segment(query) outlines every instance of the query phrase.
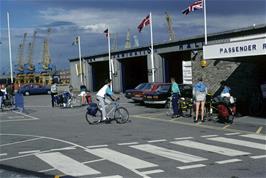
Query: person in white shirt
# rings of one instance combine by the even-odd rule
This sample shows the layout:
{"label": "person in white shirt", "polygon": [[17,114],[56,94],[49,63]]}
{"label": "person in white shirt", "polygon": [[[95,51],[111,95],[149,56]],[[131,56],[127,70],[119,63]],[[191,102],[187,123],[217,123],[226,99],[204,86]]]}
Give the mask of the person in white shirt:
{"label": "person in white shirt", "polygon": [[113,100],[117,99],[113,94],[111,84],[112,86],[112,80],[108,79],[107,81],[106,79],[106,84],[100,89],[96,95],[98,100],[99,100],[99,103],[102,108],[101,107],[102,111],[102,121],[107,121],[106,114],[106,103],[108,103],[109,105],[110,101],[105,97],[109,97]]}

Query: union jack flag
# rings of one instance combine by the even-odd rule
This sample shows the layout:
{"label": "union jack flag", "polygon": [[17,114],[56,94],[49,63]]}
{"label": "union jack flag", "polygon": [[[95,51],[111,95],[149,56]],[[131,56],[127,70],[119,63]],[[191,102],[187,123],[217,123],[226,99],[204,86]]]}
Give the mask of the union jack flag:
{"label": "union jack flag", "polygon": [[199,1],[196,1],[192,4],[188,6],[185,10],[182,11],[183,14],[188,15],[188,13],[192,12],[193,11],[198,10],[203,8],[203,1],[201,0],[197,0]]}
{"label": "union jack flag", "polygon": [[143,28],[144,27],[150,24],[150,16],[149,15],[143,19],[137,28],[138,28],[138,29],[140,33]]}

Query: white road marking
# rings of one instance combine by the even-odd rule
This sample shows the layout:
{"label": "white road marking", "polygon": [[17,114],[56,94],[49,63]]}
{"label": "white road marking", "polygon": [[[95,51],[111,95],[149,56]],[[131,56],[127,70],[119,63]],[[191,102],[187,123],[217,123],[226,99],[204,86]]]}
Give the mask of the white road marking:
{"label": "white road marking", "polygon": [[84,162],[81,163],[86,164],[102,161],[106,160],[102,158],[103,159],[98,159]]}
{"label": "white road marking", "polygon": [[194,165],[182,166],[176,168],[183,170],[186,169],[198,168],[200,167],[204,167],[207,165],[201,164],[196,164]]}
{"label": "white road marking", "polygon": [[56,169],[67,175],[76,176],[80,176],[91,175],[100,174],[100,172],[85,165],[77,161],[58,152],[53,152],[55,153],[50,153],[36,154],[36,156],[50,165]]}
{"label": "white road marking", "polygon": [[146,152],[170,159],[179,161],[185,163],[187,163],[201,161],[207,160],[208,159],[204,158],[188,154],[181,152],[160,147],[148,144],[141,144],[143,145],[138,145],[130,146],[130,147]]}
{"label": "white road marking", "polygon": [[225,164],[230,163],[243,161],[239,159],[228,159],[230,160],[216,161],[217,164]]}
{"label": "white road marking", "polygon": [[25,116],[35,120],[39,120],[39,118],[25,114],[20,112],[12,111],[12,112]]}
{"label": "white road marking", "polygon": [[205,135],[200,137],[206,138],[213,137],[217,137],[219,135]]}
{"label": "white road marking", "polygon": [[7,122],[11,122],[24,121],[34,121],[37,119],[33,119],[29,118],[30,119],[15,119],[1,120],[0,122],[2,123]]}
{"label": "white road marking", "polygon": [[224,134],[229,136],[232,135],[239,135],[241,133],[237,132],[233,132],[235,133],[228,133]]}
{"label": "white road marking", "polygon": [[255,159],[257,159],[266,158],[266,155],[259,155],[257,156],[250,156],[250,158]]}
{"label": "white road marking", "polygon": [[164,172],[164,170],[158,169],[154,170],[153,170],[142,172],[142,173],[146,175],[158,173],[160,173]]}
{"label": "white road marking", "polygon": [[118,143],[117,145],[123,146],[126,145],[134,145],[139,143],[137,142],[130,142],[126,143]]}
{"label": "white road marking", "polygon": [[264,135],[252,134],[249,134],[245,135],[240,135],[241,137],[245,137],[249,138],[258,139],[266,141],[266,136]]}
{"label": "white road marking", "polygon": [[125,154],[112,150],[108,148],[99,148],[97,149],[88,149],[84,151],[88,151],[87,152],[102,158],[119,165],[124,167],[139,175],[143,177],[148,177],[135,169],[140,169],[153,167],[157,167],[158,165],[142,160]]}
{"label": "white road marking", "polygon": [[7,156],[7,153],[1,153],[0,156]]}
{"label": "white road marking", "polygon": [[153,143],[160,142],[164,142],[168,140],[164,139],[160,139],[158,140],[151,140],[147,142],[149,143]]}
{"label": "white road marking", "polygon": [[257,129],[256,134],[260,134],[261,130],[262,132],[263,127],[261,126]]}
{"label": "white road marking", "polygon": [[34,139],[30,139],[22,141],[21,141],[10,143],[0,145],[0,147],[5,146],[7,146],[17,144],[28,142],[38,140],[43,138],[32,138]]}
{"label": "white road marking", "polygon": [[26,118],[24,116],[8,116],[9,119],[17,119]]}
{"label": "white road marking", "polygon": [[235,139],[228,138],[222,137],[217,137],[213,138],[208,138],[208,140],[210,140],[220,142],[236,145],[241,146],[252,148],[263,150],[266,150],[266,145],[264,144],[257,143],[253,142],[246,141]]}
{"label": "white road marking", "polygon": [[91,146],[86,146],[86,148],[94,148],[107,147],[109,145],[95,145]]}
{"label": "white road marking", "polygon": [[173,138],[176,140],[180,140],[189,139],[193,139],[193,137],[181,137],[179,138]]}
{"label": "white road marking", "polygon": [[17,154],[23,154],[36,153],[40,152],[40,150],[32,150],[30,151],[26,151],[20,152]]}
{"label": "white road marking", "polygon": [[215,153],[224,155],[229,156],[234,156],[247,155],[251,153],[240,151],[233,149],[217,146],[212,145],[198,142],[189,140],[184,140],[182,141],[178,141],[170,142],[174,144],[183,146],[191,148],[196,149],[202,150]]}
{"label": "white road marking", "polygon": [[122,176],[118,175],[112,175],[114,176],[109,176],[99,177],[95,177],[98,178],[124,178]]}
{"label": "white road marking", "polygon": [[73,150],[77,148],[74,146],[72,147],[68,147],[60,148],[52,149],[49,151],[56,151],[69,150]]}

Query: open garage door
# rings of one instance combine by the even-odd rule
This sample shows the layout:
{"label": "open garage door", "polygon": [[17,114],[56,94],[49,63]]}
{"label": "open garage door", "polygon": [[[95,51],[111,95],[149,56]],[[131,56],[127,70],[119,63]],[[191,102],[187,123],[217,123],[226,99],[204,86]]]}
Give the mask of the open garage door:
{"label": "open garage door", "polygon": [[93,91],[97,91],[105,84],[105,80],[109,78],[109,65],[108,61],[105,61],[101,62],[96,62],[91,64],[92,68],[93,87]]}
{"label": "open garage door", "polygon": [[130,89],[134,88],[139,84],[143,82],[148,82],[147,63],[147,58],[146,56],[144,57],[133,58],[121,60],[122,74],[122,86],[124,92],[126,89]]}
{"label": "open garage door", "polygon": [[170,82],[170,78],[173,77],[177,80],[175,81],[180,84],[183,83],[183,78],[182,65],[182,61],[190,59],[190,52],[175,52],[177,53],[173,53],[163,54],[162,56],[164,60],[164,82]]}

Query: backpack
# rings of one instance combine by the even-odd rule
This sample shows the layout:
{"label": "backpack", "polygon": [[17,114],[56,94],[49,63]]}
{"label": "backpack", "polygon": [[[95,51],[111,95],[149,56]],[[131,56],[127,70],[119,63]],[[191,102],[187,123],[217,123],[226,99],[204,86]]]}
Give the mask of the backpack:
{"label": "backpack", "polygon": [[98,110],[98,107],[96,103],[91,102],[87,108],[87,114],[94,116],[95,116]]}
{"label": "backpack", "polygon": [[206,85],[201,82],[200,82],[196,84],[195,87],[196,91],[201,92],[205,92],[206,90]]}
{"label": "backpack", "polygon": [[57,93],[57,88],[56,84],[53,84],[51,87],[51,92],[53,93]]}

